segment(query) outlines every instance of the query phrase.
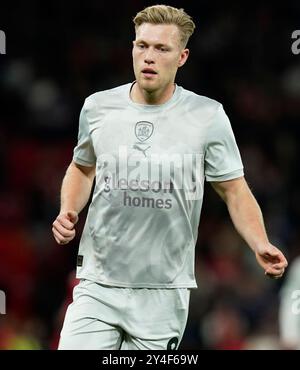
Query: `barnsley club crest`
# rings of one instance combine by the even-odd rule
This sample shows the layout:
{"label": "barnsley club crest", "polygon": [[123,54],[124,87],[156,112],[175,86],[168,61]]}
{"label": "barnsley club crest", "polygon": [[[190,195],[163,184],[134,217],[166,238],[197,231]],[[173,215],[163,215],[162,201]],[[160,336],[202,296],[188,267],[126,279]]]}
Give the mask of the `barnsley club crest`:
{"label": "barnsley club crest", "polygon": [[136,123],[135,128],[135,134],[139,141],[142,142],[146,141],[152,135],[154,128],[153,124],[151,122],[145,121],[140,121]]}

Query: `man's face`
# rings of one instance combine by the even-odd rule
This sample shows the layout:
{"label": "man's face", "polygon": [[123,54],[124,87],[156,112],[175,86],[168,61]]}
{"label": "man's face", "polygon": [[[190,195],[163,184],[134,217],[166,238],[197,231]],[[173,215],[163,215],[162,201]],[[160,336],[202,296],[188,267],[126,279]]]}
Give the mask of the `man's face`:
{"label": "man's face", "polygon": [[170,84],[174,82],[177,69],[184,64],[188,56],[188,49],[183,49],[180,43],[180,37],[179,30],[176,25],[154,24],[144,23],[136,29],[136,39],[133,43],[133,64],[135,76],[138,83],[141,88],[149,92],[153,92],[163,89]]}

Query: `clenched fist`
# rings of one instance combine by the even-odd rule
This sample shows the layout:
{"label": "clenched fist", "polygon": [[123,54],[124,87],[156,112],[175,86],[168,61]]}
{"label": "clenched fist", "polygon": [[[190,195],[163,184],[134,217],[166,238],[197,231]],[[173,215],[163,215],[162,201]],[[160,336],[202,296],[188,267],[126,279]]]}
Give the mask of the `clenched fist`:
{"label": "clenched fist", "polygon": [[55,239],[58,244],[63,245],[68,243],[75,237],[76,233],[75,229],[75,225],[78,221],[78,213],[74,211],[68,211],[59,214],[56,219],[53,223],[52,226],[52,231]]}

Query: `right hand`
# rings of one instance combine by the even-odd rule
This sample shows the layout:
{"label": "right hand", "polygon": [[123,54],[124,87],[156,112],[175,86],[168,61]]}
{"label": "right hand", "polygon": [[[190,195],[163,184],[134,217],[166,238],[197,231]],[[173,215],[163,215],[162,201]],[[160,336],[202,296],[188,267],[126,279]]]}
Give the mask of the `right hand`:
{"label": "right hand", "polygon": [[78,213],[74,211],[68,211],[59,214],[54,222],[53,221],[52,228],[53,236],[58,244],[63,245],[68,243],[74,238],[76,233],[75,229],[75,225],[78,221]]}

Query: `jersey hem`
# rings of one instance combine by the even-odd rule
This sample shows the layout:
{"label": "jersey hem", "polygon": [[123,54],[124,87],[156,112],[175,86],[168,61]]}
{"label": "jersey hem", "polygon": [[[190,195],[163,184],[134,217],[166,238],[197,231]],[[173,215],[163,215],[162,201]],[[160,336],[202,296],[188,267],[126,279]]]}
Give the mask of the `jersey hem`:
{"label": "jersey hem", "polygon": [[110,281],[104,281],[101,279],[89,276],[89,275],[77,273],[76,275],[77,279],[86,279],[94,282],[100,284],[108,286],[124,288],[147,288],[151,289],[152,288],[156,289],[163,288],[167,289],[184,288],[198,288],[196,282],[179,284],[163,284],[155,283],[157,284],[144,283],[140,283],[136,284],[120,282]]}

